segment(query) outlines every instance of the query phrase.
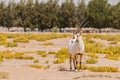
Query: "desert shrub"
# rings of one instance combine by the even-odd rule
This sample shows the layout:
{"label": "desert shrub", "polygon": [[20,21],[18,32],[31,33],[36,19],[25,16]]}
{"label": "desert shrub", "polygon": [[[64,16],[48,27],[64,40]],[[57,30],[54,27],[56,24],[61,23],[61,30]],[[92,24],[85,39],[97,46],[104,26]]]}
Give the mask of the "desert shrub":
{"label": "desert shrub", "polygon": [[49,60],[46,60],[46,64],[50,63],[49,62]]}
{"label": "desert shrub", "polygon": [[56,59],[52,62],[55,64],[60,64],[65,62],[65,60],[63,59]]}
{"label": "desert shrub", "polygon": [[96,42],[94,42],[90,43],[90,42],[86,40],[84,41],[85,45],[85,52],[92,53],[98,53],[102,50],[104,49],[104,45],[100,43]]}
{"label": "desert shrub", "polygon": [[106,54],[105,58],[112,60],[119,60],[120,56],[120,54]]}
{"label": "desert shrub", "polygon": [[37,54],[40,55],[42,56],[40,57],[45,57],[49,54],[46,53],[46,51],[38,51]]}
{"label": "desert shrub", "polygon": [[95,72],[118,72],[119,71],[118,67],[113,67],[107,66],[95,67],[91,66],[90,68],[89,66],[89,70]]}
{"label": "desert shrub", "polygon": [[29,33],[25,35],[27,36],[26,37],[30,40],[35,40],[40,36],[37,34]]}
{"label": "desert shrub", "polygon": [[20,37],[16,37],[13,41],[15,42],[26,43],[30,42],[29,41],[29,39],[23,36],[18,36]]}
{"label": "desert shrub", "polygon": [[11,51],[6,51],[2,52],[3,57],[7,59],[25,59],[25,60],[29,59],[30,60],[35,58],[31,56],[24,56],[22,52],[16,52],[12,53]]}
{"label": "desert shrub", "polygon": [[92,58],[98,58],[98,55],[95,53],[90,53],[86,54],[86,55]]}
{"label": "desert shrub", "polygon": [[93,34],[88,34],[90,35],[86,34],[82,34],[82,36],[88,39],[89,39],[93,38]]}
{"label": "desert shrub", "polygon": [[40,41],[46,41],[47,40],[46,36],[39,35],[41,36],[37,37],[37,39],[35,40]]}
{"label": "desert shrub", "polygon": [[97,59],[92,58],[88,59],[85,61],[85,62],[89,64],[94,64],[99,61],[95,60]]}
{"label": "desert shrub", "polygon": [[13,33],[5,33],[4,36],[5,34],[6,38],[15,38],[17,35]]}
{"label": "desert shrub", "polygon": [[[84,71],[85,70],[89,69],[89,66],[85,65],[86,64],[82,64],[81,67]],[[77,68],[79,71],[80,67],[79,64]]]}
{"label": "desert shrub", "polygon": [[[89,69],[89,66],[85,65],[86,64],[81,64],[81,68],[82,70],[86,70]],[[80,65],[78,63],[77,68],[77,70],[80,70]]]}
{"label": "desert shrub", "polygon": [[14,53],[13,55],[11,51],[4,51],[0,53],[2,54],[4,58],[9,59],[15,58],[14,57]]}
{"label": "desert shrub", "polygon": [[14,39],[15,38],[22,36],[26,36],[26,33],[4,33],[5,37],[8,38]]}
{"label": "desert shrub", "polygon": [[0,45],[5,45],[9,42],[6,41],[0,41]]}
{"label": "desert shrub", "polygon": [[15,57],[15,59],[20,59],[31,60],[35,58],[32,56],[26,56],[20,55],[22,56]]}
{"label": "desert shrub", "polygon": [[0,62],[3,62],[3,57],[0,53]]}
{"label": "desert shrub", "polygon": [[45,65],[47,66],[43,66],[43,69],[49,69],[50,65]]}
{"label": "desert shrub", "polygon": [[7,47],[17,47],[17,43],[12,42],[8,42],[7,45]]}
{"label": "desert shrub", "polygon": [[112,35],[106,35],[104,39],[110,41],[120,41],[120,38],[116,36]]}
{"label": "desert shrub", "polygon": [[117,41],[111,41],[110,45],[111,44],[117,44]]}
{"label": "desert shrub", "polygon": [[52,33],[50,34],[39,34],[39,36],[35,39],[38,41],[44,41],[52,39],[61,38],[69,36],[69,34],[64,34],[66,33],[62,34]]}
{"label": "desert shrub", "polygon": [[32,62],[34,63],[38,63],[39,61],[39,59],[36,59]]}
{"label": "desert shrub", "polygon": [[0,34],[0,41],[6,41],[6,37],[5,36]]}
{"label": "desert shrub", "polygon": [[103,40],[112,41],[118,41],[116,42],[120,41],[120,39],[119,35],[115,35],[107,34],[105,35],[98,34],[94,35],[94,38],[98,38]]}
{"label": "desert shrub", "polygon": [[68,58],[69,57],[68,50],[67,48],[61,48],[55,55],[56,58],[65,59],[63,58]]}
{"label": "desert shrub", "polygon": [[43,67],[42,65],[32,64],[28,66],[30,67],[40,69],[44,68]]}
{"label": "desert shrub", "polygon": [[41,45],[49,46],[53,46],[54,44],[51,42],[46,42]]}
{"label": "desert shrub", "polygon": [[5,36],[1,34],[0,35],[0,45],[6,45],[7,43],[7,41],[5,40],[7,40]]}
{"label": "desert shrub", "polygon": [[56,52],[51,51],[49,52],[47,53],[49,54],[56,54]]}
{"label": "desert shrub", "polygon": [[120,54],[120,46],[110,46],[105,48],[103,53],[108,54]]}

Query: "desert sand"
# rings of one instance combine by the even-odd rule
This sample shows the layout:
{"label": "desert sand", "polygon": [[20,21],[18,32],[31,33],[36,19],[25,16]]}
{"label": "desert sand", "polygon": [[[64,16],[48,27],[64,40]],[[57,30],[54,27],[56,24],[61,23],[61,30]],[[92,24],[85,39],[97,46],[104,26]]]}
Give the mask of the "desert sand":
{"label": "desert sand", "polygon": [[[5,72],[7,76],[8,77],[0,76],[0,80],[120,80],[120,72],[92,72],[88,70],[82,70],[78,72],[72,71],[69,70],[69,58],[65,63],[61,64],[53,64],[54,56],[55,55],[48,55],[48,56],[44,58],[39,55],[31,53],[30,55],[30,53],[26,55],[28,55],[32,56],[36,59],[39,59],[40,61],[39,63],[35,63],[37,64],[46,65],[45,60],[49,60],[49,63],[47,65],[50,65],[50,68],[48,69],[38,69],[32,68],[27,65],[32,64],[33,64],[33,60],[26,60],[8,59],[4,59],[4,62],[1,62],[0,65],[0,73],[3,72]],[[54,46],[45,46],[41,45],[42,43],[43,42],[39,42],[32,40],[31,39],[30,43],[20,43],[19,42],[18,47],[12,48],[8,48],[4,46],[0,46],[0,51],[4,51],[9,50],[13,51],[30,52],[34,52],[40,50],[53,51],[57,51],[61,48],[67,47],[68,43],[68,41],[71,39],[68,37],[66,38],[56,39],[50,40],[48,41],[54,43]],[[103,54],[100,54],[99,56],[98,63],[94,64],[94,66],[115,66],[120,68],[120,61],[117,61],[105,59]],[[83,56],[83,64],[85,64],[85,60],[88,58],[85,56]],[[66,68],[65,69],[64,71],[60,71],[60,67]],[[104,40],[103,43],[105,43]],[[12,40],[7,40],[10,41]],[[93,65],[92,63],[91,65]]]}

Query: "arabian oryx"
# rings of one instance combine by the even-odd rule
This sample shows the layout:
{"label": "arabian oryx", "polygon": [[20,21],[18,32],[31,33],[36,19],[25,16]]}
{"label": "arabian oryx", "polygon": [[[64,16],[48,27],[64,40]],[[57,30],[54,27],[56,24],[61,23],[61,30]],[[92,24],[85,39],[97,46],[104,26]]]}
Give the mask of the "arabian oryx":
{"label": "arabian oryx", "polygon": [[[78,33],[74,34],[74,35],[73,39],[70,40],[68,44],[68,51],[70,55],[70,70],[72,70],[72,59],[73,61],[75,71],[77,71],[77,67],[79,62],[80,68],[81,70],[81,65],[82,57],[84,50],[84,45],[82,37],[81,32]],[[80,57],[78,61],[78,59],[79,55]]]}

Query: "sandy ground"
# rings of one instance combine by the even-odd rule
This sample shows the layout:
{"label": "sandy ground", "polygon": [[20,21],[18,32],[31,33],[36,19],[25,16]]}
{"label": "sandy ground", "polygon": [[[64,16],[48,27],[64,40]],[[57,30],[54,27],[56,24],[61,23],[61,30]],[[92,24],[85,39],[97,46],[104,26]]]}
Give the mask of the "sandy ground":
{"label": "sandy ground", "polygon": [[[8,59],[4,59],[4,62],[0,63],[0,72],[7,72],[8,74],[8,78],[2,79],[4,78],[0,78],[0,80],[120,80],[120,72],[114,72],[116,73],[110,72],[91,72],[87,70],[83,70],[78,72],[72,71],[69,70],[69,60],[62,64],[53,64],[54,56],[55,55],[48,55],[47,57],[43,58],[40,56],[36,54],[29,54],[27,55],[32,56],[36,59],[39,59],[40,61],[40,62],[36,64],[46,65],[45,61],[48,60],[49,60],[49,63],[47,65],[50,65],[50,68],[45,70],[43,69],[38,69],[32,68],[26,65],[33,64],[33,60],[24,60]],[[71,39],[69,38],[60,38],[62,39],[58,39],[48,40],[53,43],[54,43],[54,46],[47,46],[40,45],[43,43],[41,42],[37,42],[33,40],[30,41],[30,43],[20,43],[19,42],[18,47],[14,48],[8,48],[4,46],[0,46],[0,51],[4,51],[8,50],[15,51],[19,51],[32,52],[40,50],[53,51],[58,51],[60,48],[67,47],[68,43],[68,41]],[[120,68],[120,61],[116,61],[110,60],[104,58],[104,55],[99,55],[98,63],[94,64],[94,66],[115,66]],[[60,67],[63,67],[67,70],[61,71],[59,71]],[[84,64],[87,57],[83,56],[83,64]],[[103,43],[105,43],[104,40]],[[11,41],[10,39],[9,41]]]}

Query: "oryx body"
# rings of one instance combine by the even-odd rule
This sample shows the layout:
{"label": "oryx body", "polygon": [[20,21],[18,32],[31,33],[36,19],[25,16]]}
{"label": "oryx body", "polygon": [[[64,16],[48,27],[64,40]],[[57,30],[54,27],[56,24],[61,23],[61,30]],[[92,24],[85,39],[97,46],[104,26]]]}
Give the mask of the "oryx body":
{"label": "oryx body", "polygon": [[[81,65],[82,55],[84,51],[84,45],[83,40],[81,35],[77,34],[75,34],[73,39],[70,40],[68,44],[68,51],[70,55],[70,69],[72,69],[72,58],[73,60],[73,62],[75,70],[76,70],[77,65],[78,63],[77,59],[78,57],[76,56],[80,55],[80,59],[79,64],[80,62],[80,67],[81,69]],[[72,57],[73,55],[73,58]]]}

